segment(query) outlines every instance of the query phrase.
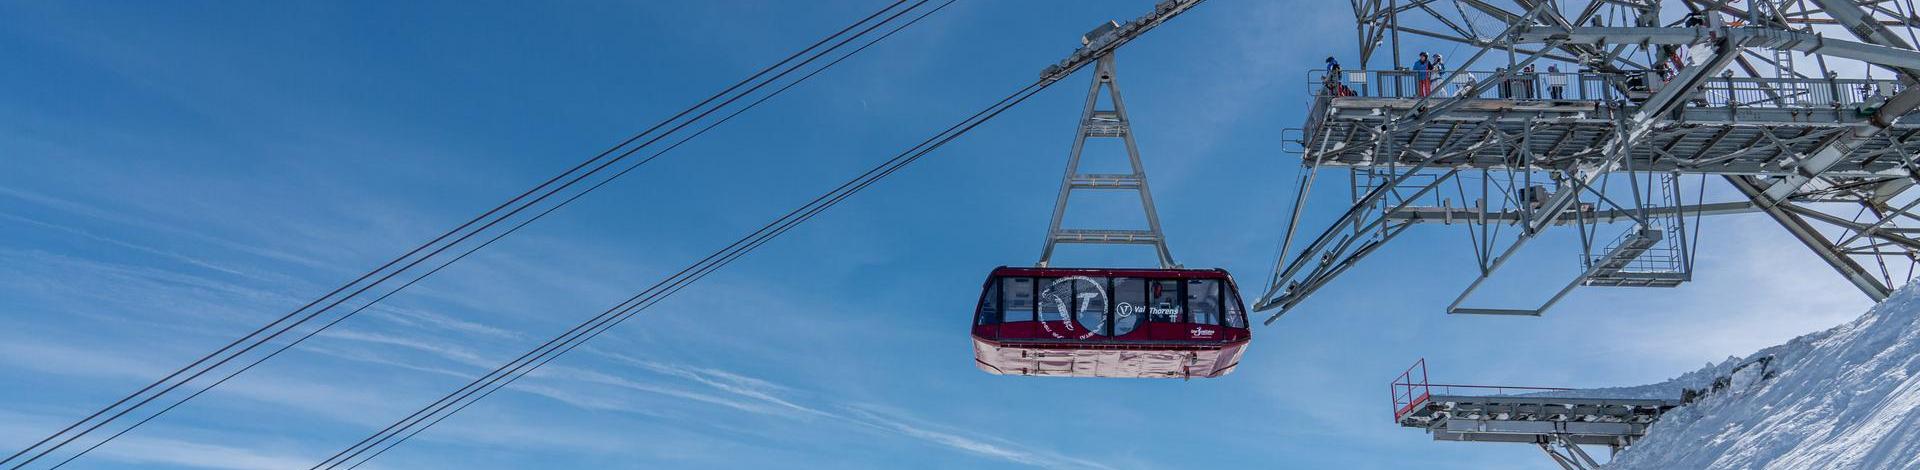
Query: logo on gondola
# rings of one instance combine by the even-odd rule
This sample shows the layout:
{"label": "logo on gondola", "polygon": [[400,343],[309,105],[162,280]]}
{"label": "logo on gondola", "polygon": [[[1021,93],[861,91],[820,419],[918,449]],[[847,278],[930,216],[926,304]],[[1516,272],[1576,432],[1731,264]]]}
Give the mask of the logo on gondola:
{"label": "logo on gondola", "polygon": [[1189,331],[1194,337],[1210,337],[1215,334],[1215,330],[1209,329],[1202,327],[1196,327]]}
{"label": "logo on gondola", "polygon": [[[1086,339],[1107,330],[1105,312],[1108,300],[1103,283],[1087,276],[1071,276],[1057,279],[1043,289],[1039,297],[1041,308],[1041,325],[1049,334],[1058,339]],[[1134,307],[1123,304],[1128,310]]]}

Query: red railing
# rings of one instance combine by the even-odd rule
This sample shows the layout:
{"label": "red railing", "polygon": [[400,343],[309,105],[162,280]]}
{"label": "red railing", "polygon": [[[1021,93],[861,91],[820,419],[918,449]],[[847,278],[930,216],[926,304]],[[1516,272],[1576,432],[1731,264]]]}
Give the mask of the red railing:
{"label": "red railing", "polygon": [[1564,391],[1570,388],[1517,386],[1440,384],[1429,383],[1427,367],[1423,357],[1390,383],[1394,419],[1397,423],[1410,412],[1428,401],[1438,388],[1440,395],[1493,396],[1551,391]]}
{"label": "red railing", "polygon": [[1401,374],[1390,384],[1390,391],[1392,396],[1393,416],[1395,422],[1399,422],[1402,416],[1427,400],[1431,396],[1425,361],[1422,357],[1416,363]]}

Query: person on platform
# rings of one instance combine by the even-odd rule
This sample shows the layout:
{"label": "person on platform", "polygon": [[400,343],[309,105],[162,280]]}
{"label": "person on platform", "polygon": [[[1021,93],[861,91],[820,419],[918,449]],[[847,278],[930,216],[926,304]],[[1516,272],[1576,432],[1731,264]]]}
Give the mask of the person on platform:
{"label": "person on platform", "polygon": [[1330,56],[1326,60],[1326,65],[1325,74],[1323,80],[1327,95],[1338,97],[1354,96],[1353,90],[1345,85],[1342,80],[1342,69],[1336,59]]}
{"label": "person on platform", "polygon": [[1426,97],[1430,94],[1431,88],[1431,63],[1429,56],[1425,51],[1418,54],[1418,59],[1413,65],[1413,74],[1416,81],[1416,92],[1418,97]]}
{"label": "person on platform", "polygon": [[1564,90],[1567,79],[1566,75],[1561,74],[1556,64],[1550,64],[1547,68],[1547,82],[1550,99],[1555,100],[1560,100],[1564,99]]}
{"label": "person on platform", "polygon": [[1521,77],[1522,83],[1524,87],[1524,99],[1531,100],[1537,99],[1537,74],[1533,64],[1530,63],[1523,67]]}

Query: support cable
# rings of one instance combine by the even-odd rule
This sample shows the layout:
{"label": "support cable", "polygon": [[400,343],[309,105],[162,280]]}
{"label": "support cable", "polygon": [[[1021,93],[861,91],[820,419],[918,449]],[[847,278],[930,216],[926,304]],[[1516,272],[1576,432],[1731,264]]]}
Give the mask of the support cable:
{"label": "support cable", "polygon": [[[1180,3],[1166,2],[1178,7],[1164,8],[1135,26],[1131,33],[1104,43],[1088,54],[1078,54],[1062,66],[1050,67],[1041,79],[1020,89],[957,123],[782,216],[607,310],[575,326],[522,355],[316,464],[312,469],[350,467],[359,465],[518,379],[699,280],[899,170],[1049,87],[1059,79],[1148,29],[1201,2],[1194,0]],[[389,440],[394,442],[382,449],[366,454]]]}
{"label": "support cable", "polygon": [[[849,37],[847,33],[883,15],[907,1],[899,0],[800,51],[768,67],[683,111],[627,139],[615,146],[586,161],[583,162],[298,309],[215,351],[4,459],[0,459],[0,465],[10,462],[38,449],[39,452],[14,466],[15,470],[41,458],[312,319],[333,308],[421,263],[523,210],[610,166],[712,113],[834,51],[847,44],[898,18],[930,0],[923,0],[886,18]],[[787,68],[671,129],[655,135],[653,139],[632,148],[571,180],[550,189],[543,194],[415,260],[413,256],[498,213],[502,210],[524,200],[529,196],[782,67]],[[279,330],[256,340],[255,337],[283,322],[411,258],[413,261],[334,301],[327,306],[309,313],[306,317],[281,327]],[[320,328],[321,331],[430,275],[513,231],[510,230]],[[72,431],[195,369],[202,369],[185,378],[78,432]],[[160,412],[163,413],[233,377],[266,359],[263,358],[176,403]],[[786,86],[754,103],[756,105],[850,56],[852,52]],[[664,150],[592,186],[596,188],[660,155]],[[521,222],[521,227],[577,198],[585,191],[549,208],[540,214]],[[88,451],[132,429],[132,427],[122,430],[106,440],[96,443]],[[822,50],[814,51],[820,47],[843,36],[840,42]],[[280,349],[283,350],[317,333],[319,329]],[[199,367],[215,358],[225,355],[225,358],[203,368]],[[795,60],[810,53],[814,54],[798,63],[787,66]],[[252,343],[231,354],[226,354],[244,343]],[[158,415],[150,416],[136,423],[134,428]],[[65,439],[49,446],[46,444],[62,437]],[[733,116],[751,108],[747,107],[734,112]],[[854,51],[864,50],[871,42]],[[710,129],[719,122],[707,126]],[[266,357],[279,354],[277,351]],[[684,143],[689,137],[679,142]]]}
{"label": "support cable", "polygon": [[[496,242],[554,211],[594,190],[711,130],[802,82],[865,49],[946,7],[957,0],[948,1],[908,22],[897,26],[884,35],[863,45],[859,48],[796,80],[713,123],[640,161],[626,167],[611,177],[596,184],[558,204],[516,225],[433,269],[426,274],[412,280],[394,291],[386,294],[344,316],[335,319],[320,328],[309,332],[295,341],[282,346],[271,353],[253,362],[210,385],[115,434],[64,460],[51,468],[57,469],[131,430],[214,388],[232,378],[282,353],[322,331],[377,303],[401,289],[405,288]],[[364,464],[372,456],[359,462]],[[398,440],[387,447],[398,445]]]}
{"label": "support cable", "polygon": [[908,164],[1044,88],[1042,84],[1036,83],[1028,86],[877,166],[702,259],[607,310],[581,323],[466,385],[448,394],[316,465],[313,469],[340,467],[361,454],[451,408],[486,389],[503,383],[514,375],[522,375],[638,312],[682,286],[700,278],[752,250]]}

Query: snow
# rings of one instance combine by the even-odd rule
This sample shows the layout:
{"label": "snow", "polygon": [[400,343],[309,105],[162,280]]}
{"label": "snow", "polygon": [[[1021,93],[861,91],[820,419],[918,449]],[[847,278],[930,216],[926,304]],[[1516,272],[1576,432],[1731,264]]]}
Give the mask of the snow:
{"label": "snow", "polygon": [[1647,436],[1619,455],[1607,467],[1616,469],[1725,468],[1920,469],[1920,288],[1908,286],[1852,322],[1762,350],[1746,358],[1732,358],[1662,383],[1644,386],[1561,392],[1569,395],[1632,398],[1678,398],[1681,388],[1707,389],[1715,377],[1728,376],[1736,365],[1772,355],[1768,370],[1778,374],[1765,380],[1754,366],[1732,375],[1732,386],[1668,413],[1652,426]]}

